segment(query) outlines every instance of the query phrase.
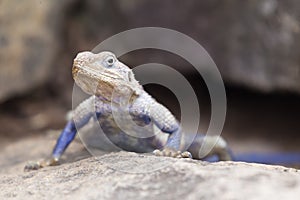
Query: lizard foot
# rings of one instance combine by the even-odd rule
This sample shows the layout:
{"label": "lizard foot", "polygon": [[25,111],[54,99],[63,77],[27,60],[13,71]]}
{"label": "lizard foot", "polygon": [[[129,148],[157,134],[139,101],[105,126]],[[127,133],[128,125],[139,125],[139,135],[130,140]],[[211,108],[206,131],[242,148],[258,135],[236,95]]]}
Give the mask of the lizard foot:
{"label": "lizard foot", "polygon": [[49,166],[53,166],[58,165],[58,159],[52,158],[47,160],[34,162],[29,162],[25,165],[24,170],[24,171],[28,171],[37,170],[41,168]]}
{"label": "lizard foot", "polygon": [[183,152],[179,151],[174,151],[176,150],[165,148],[167,149],[159,150],[157,149],[153,151],[154,155],[159,156],[163,156],[177,158],[192,158],[192,156],[190,152],[186,151]]}

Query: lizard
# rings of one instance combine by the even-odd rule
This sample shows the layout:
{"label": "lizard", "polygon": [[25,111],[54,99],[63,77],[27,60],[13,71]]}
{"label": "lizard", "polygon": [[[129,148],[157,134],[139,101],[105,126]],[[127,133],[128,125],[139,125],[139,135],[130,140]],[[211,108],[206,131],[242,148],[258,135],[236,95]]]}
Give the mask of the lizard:
{"label": "lizard", "polygon": [[[144,153],[151,152],[155,155],[160,156],[167,156],[181,158],[199,158],[198,151],[204,140],[204,136],[200,135],[195,138],[196,141],[186,150],[182,150],[182,129],[179,123],[171,112],[163,105],[157,102],[151,95],[147,93],[135,78],[131,69],[123,63],[119,61],[113,53],[106,51],[95,54],[85,50],[77,55],[73,63],[72,74],[76,84],[85,92],[91,96],[78,105],[71,113],[72,116],[61,133],[54,148],[50,159],[40,162],[28,163],[25,167],[26,170],[36,169],[47,166],[58,164],[61,157],[68,146],[76,136],[77,130],[85,126],[89,121],[98,122],[102,128],[109,140],[124,150]],[[126,112],[125,108],[119,105],[124,101],[128,100],[127,110],[134,123],[138,126],[153,125],[143,129],[147,136],[150,133],[151,137],[135,137],[130,134],[126,134],[118,125],[115,121],[113,114],[115,112]],[[220,160],[232,160],[230,152],[227,148],[227,144],[222,137],[211,136],[206,138],[206,141],[217,141],[209,155],[217,155]],[[128,130],[134,132],[136,127],[133,123],[129,123],[132,127],[127,127]],[[156,133],[152,133],[155,129]]]}
{"label": "lizard", "polygon": [[[123,150],[141,153],[152,153],[157,156],[164,156],[180,158],[185,158],[204,159],[216,156],[218,161],[228,161],[235,160],[256,162],[250,158],[238,158],[232,154],[225,140],[220,136],[205,136],[202,134],[197,134],[190,146],[186,149],[182,137],[183,131],[180,124],[171,112],[163,105],[157,102],[151,95],[147,93],[135,78],[133,71],[126,65],[117,59],[117,57],[111,52],[105,51],[95,54],[89,51],[85,51],[77,54],[74,60],[72,70],[72,75],[75,82],[84,92],[91,96],[83,101],[72,111],[71,116],[59,137],[53,150],[51,158],[40,162],[32,162],[27,164],[24,169],[27,171],[59,164],[60,159],[67,147],[74,139],[78,131],[89,123],[98,123],[108,139],[115,145],[119,147]],[[207,156],[203,158],[199,158],[199,151],[204,142],[213,143],[213,147]],[[148,137],[134,137],[145,134]],[[134,123],[128,123],[128,116],[132,121]],[[297,154],[294,160],[300,160]],[[117,113],[125,113],[125,117],[122,115]],[[124,125],[120,128],[120,123]]]}

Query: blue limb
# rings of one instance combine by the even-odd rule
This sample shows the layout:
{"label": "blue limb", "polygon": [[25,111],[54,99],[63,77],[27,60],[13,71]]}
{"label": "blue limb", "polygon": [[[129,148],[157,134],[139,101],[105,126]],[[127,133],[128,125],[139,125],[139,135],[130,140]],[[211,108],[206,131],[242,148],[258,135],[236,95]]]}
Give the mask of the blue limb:
{"label": "blue limb", "polygon": [[[64,152],[68,146],[74,139],[76,135],[77,131],[77,129],[79,129],[88,123],[88,122],[92,116],[91,112],[90,114],[89,114],[79,121],[75,123],[74,120],[70,120],[66,125],[57,141],[57,142],[54,148],[52,155],[55,160],[58,160]],[[100,116],[100,113],[96,113],[97,118],[101,117]]]}
{"label": "blue limb", "polygon": [[70,120],[65,127],[62,132],[59,138],[58,139],[55,147],[52,154],[54,158],[58,160],[70,143],[72,142],[76,135],[77,131],[75,124],[73,120]]}
{"label": "blue limb", "polygon": [[166,130],[162,129],[163,132],[168,133],[170,134],[169,139],[168,137],[167,143],[165,147],[168,148],[170,148],[174,150],[179,150],[180,146],[181,138],[181,130],[182,129],[178,128],[176,129],[172,132],[171,132],[168,130]]}

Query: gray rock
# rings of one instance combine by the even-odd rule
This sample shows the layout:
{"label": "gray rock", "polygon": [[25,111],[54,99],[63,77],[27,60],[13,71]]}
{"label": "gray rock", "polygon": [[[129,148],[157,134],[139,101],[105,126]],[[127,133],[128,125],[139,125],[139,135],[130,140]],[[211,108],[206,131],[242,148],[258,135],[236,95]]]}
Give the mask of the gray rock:
{"label": "gray rock", "polygon": [[222,199],[226,200],[241,199],[253,200],[266,199],[297,199],[300,194],[300,174],[298,170],[286,167],[234,162],[226,162],[210,163],[188,159],[178,159],[126,152],[118,152],[105,154],[101,156],[88,158],[76,161],[75,157],[82,158],[78,153],[82,146],[76,142],[71,145],[67,152],[66,156],[74,158],[65,161],[60,165],[29,172],[23,172],[22,169],[28,159],[35,159],[43,157],[49,153],[58,133],[46,136],[25,139],[5,146],[0,153],[0,199],[101,199]]}
{"label": "gray rock", "polygon": [[17,175],[1,175],[0,183],[1,189],[0,198],[29,199],[142,199],[242,199],[296,199],[300,194],[300,175],[298,170],[275,166],[229,162],[209,163],[187,159],[176,159],[143,155],[134,153],[122,152],[117,153],[111,153],[101,157],[85,159],[74,163],[69,163],[59,166],[46,168],[41,170]]}
{"label": "gray rock", "polygon": [[[192,1],[176,3],[172,0],[158,1],[142,1],[134,0],[129,3],[119,0],[115,2],[96,3],[99,1],[89,0],[82,7],[81,13],[77,14],[80,20],[68,19],[76,25],[68,27],[75,49],[79,49],[83,46],[89,46],[93,49],[101,41],[119,32],[136,27],[155,26],[173,29],[188,35],[204,46],[216,63],[225,81],[237,85],[241,85],[263,91],[287,91],[300,92],[300,63],[299,59],[300,35],[300,6],[297,0],[280,1],[276,0],[251,0],[241,1],[237,0],[227,1]],[[129,57],[130,63],[146,63],[154,60],[169,64],[173,67],[179,65],[180,71],[188,68],[186,63],[180,62],[172,57],[168,57],[164,54],[141,54],[137,56]],[[85,15],[84,21],[79,17]],[[76,34],[73,30],[80,30]]]}
{"label": "gray rock", "polygon": [[13,0],[11,1],[1,1],[0,16],[0,24],[1,28],[0,33],[0,101],[4,100],[13,94],[22,93],[45,82],[47,76],[50,72],[50,64],[53,58],[56,48],[57,42],[55,41],[53,28],[50,23],[50,19],[56,20],[51,14],[54,1],[50,3],[43,1],[37,1],[31,0],[23,2]]}
{"label": "gray rock", "polygon": [[[0,42],[0,102],[16,94],[24,93],[47,82],[62,90],[62,94],[66,93],[70,96],[72,82],[70,74],[71,63],[74,56],[78,51],[93,49],[99,42],[121,31],[133,28],[147,26],[155,26],[169,28],[180,31],[190,36],[204,46],[216,62],[225,81],[265,91],[272,91],[276,90],[300,92],[300,72],[299,49],[300,28],[299,24],[300,12],[300,6],[297,0],[280,1],[276,0],[216,1],[192,1],[176,3],[169,0],[163,2],[157,1],[133,1],[129,2],[119,1],[106,1],[88,0],[83,2],[78,0],[58,1],[43,1],[29,0],[25,2],[21,2],[14,0],[1,1],[0,14],[1,19]],[[141,56],[132,60],[148,61],[146,56]],[[163,54],[162,60],[166,59]]]}
{"label": "gray rock", "polygon": [[129,4],[119,1],[120,9],[130,27],[151,26],[160,26],[177,30],[182,32],[190,36],[204,46],[216,62],[219,69],[225,81],[238,85],[242,85],[264,91],[285,90],[300,92],[300,63],[299,59],[300,35],[300,6],[298,0],[277,1],[279,0],[251,0],[241,1],[237,0],[227,1],[192,1],[176,3],[172,1],[164,1],[164,3],[156,1],[148,1],[141,3],[139,0]]}
{"label": "gray rock", "polygon": [[[9,1],[1,1],[0,14],[0,24],[1,28],[0,33],[0,101],[5,100],[11,96],[25,93],[29,90],[37,87],[49,80],[50,74],[53,73],[53,64],[57,56],[58,47],[60,47],[60,38],[57,36],[62,18],[62,15],[58,1],[41,1],[29,0],[25,2],[22,2],[15,0]],[[68,3],[60,3],[63,8]]]}

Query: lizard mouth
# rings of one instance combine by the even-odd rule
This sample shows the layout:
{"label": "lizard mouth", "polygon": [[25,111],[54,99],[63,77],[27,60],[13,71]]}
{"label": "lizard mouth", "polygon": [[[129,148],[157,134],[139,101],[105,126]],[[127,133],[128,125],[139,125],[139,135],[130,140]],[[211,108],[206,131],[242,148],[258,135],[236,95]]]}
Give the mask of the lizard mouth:
{"label": "lizard mouth", "polygon": [[87,67],[83,67],[78,65],[77,66],[75,61],[72,69],[72,73],[74,80],[78,75],[79,74],[86,74],[86,75],[91,77],[95,77],[99,76],[96,70],[91,69]]}
{"label": "lizard mouth", "polygon": [[95,94],[97,90],[97,86],[98,82],[97,79],[93,78],[94,76],[87,71],[76,67],[74,69],[74,66],[72,72],[73,76],[73,80],[74,78],[76,84],[85,92],[89,94]]}
{"label": "lizard mouth", "polygon": [[72,70],[73,78],[78,86],[85,92],[91,95],[102,96],[110,96],[113,90],[113,85],[111,84],[110,77],[106,78],[106,76],[101,76],[101,75],[98,71],[91,69],[87,67],[83,67],[74,65]]}

